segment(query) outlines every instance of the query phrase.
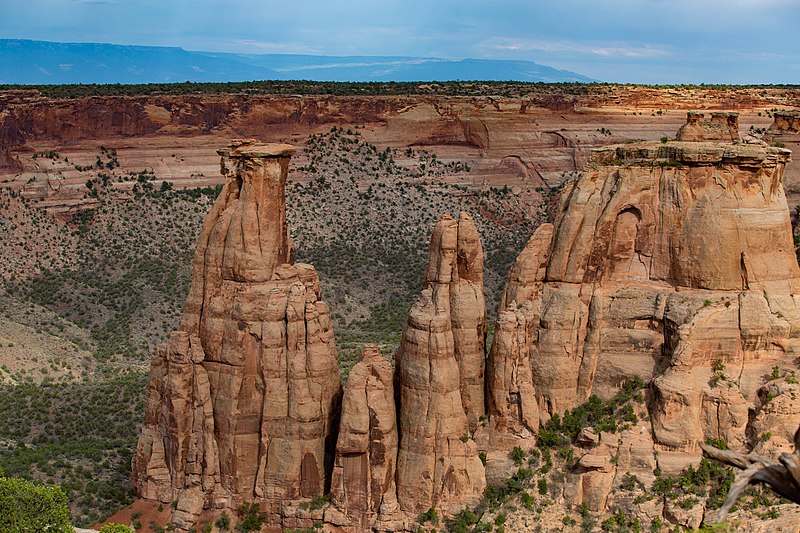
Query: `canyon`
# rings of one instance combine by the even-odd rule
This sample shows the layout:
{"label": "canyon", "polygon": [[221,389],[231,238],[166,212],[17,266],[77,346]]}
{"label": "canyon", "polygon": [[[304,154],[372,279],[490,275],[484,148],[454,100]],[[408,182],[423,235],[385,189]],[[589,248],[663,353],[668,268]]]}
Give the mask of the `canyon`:
{"label": "canyon", "polygon": [[[491,345],[487,347],[486,303],[483,288],[484,257],[480,236],[469,214],[443,215],[433,229],[421,294],[410,309],[392,367],[374,346],[366,346],[341,391],[329,307],[320,300],[321,286],[312,266],[294,262],[286,224],[284,193],[292,147],[241,140],[219,152],[225,183],[203,227],[194,260],[193,279],[179,330],[157,351],[151,367],[146,419],[134,462],[133,479],[141,498],[174,504],[171,523],[177,531],[189,531],[203,515],[212,517],[257,503],[268,528],[312,527],[316,521],[340,531],[412,531],[440,513],[449,518],[481,503],[488,481],[532,474],[507,460],[536,447],[548,450],[544,435],[562,433],[584,405],[608,402],[609,415],[559,443],[576,462],[563,464],[564,483],[553,496],[559,502],[601,515],[622,508],[638,522],[696,528],[714,514],[703,505],[687,507],[669,499],[632,501],[628,491],[656,484],[661,476],[678,476],[701,461],[700,442],[721,442],[735,450],[760,452],[790,449],[800,418],[795,360],[800,341],[800,275],[782,180],[791,151],[756,140],[740,142],[736,113],[691,113],[673,140],[614,145],[592,151],[582,176],[566,185],[555,220],[538,227],[512,267],[502,295]],[[331,503],[311,508],[302,499],[316,500],[330,492]],[[618,490],[633,478],[633,489]],[[538,477],[546,486],[548,469]]]}
{"label": "canyon", "polygon": [[[0,316],[0,378],[12,384],[25,383],[49,351],[57,354],[44,381],[94,380],[149,369],[142,429],[132,447],[132,481],[138,500],[111,518],[131,523],[141,514],[183,532],[210,525],[225,515],[243,522],[246,507],[271,530],[321,527],[333,531],[410,531],[464,525],[511,530],[576,530],[592,523],[692,529],[713,522],[725,473],[702,457],[702,442],[767,456],[791,450],[800,415],[797,402],[798,270],[792,224],[800,197],[800,171],[790,155],[800,142],[796,87],[529,86],[465,84],[447,96],[434,84],[415,94],[369,96],[227,94],[49,97],[31,90],[0,92],[0,208],[9,238],[0,243],[6,313]],[[774,500],[768,519],[752,509],[767,497],[755,495],[731,520],[757,532],[790,525],[797,513]]]}
{"label": "canyon", "polygon": [[[796,88],[668,88],[610,85],[584,86],[574,91],[554,85],[532,86],[526,93],[514,87],[471,84],[462,89],[471,96],[424,95],[427,85],[417,88],[424,94],[365,96],[227,94],[152,95],[48,98],[35,91],[9,91],[0,93],[0,182],[64,216],[84,205],[85,176],[74,167],[94,166],[99,146],[114,147],[126,172],[149,171],[179,187],[201,187],[220,183],[213,153],[230,138],[256,138],[263,142],[287,142],[301,147],[311,134],[323,132],[335,126],[358,127],[365,139],[379,146],[403,149],[410,146],[431,149],[442,161],[467,161],[471,171],[458,174],[457,182],[473,187],[506,186],[524,191],[556,186],[585,166],[592,148],[634,140],[656,140],[673,133],[682,125],[687,111],[733,110],[739,112],[743,135],[761,135],[772,123],[772,113],[793,109],[797,101]],[[800,173],[791,162],[786,169],[787,194],[792,208],[800,201]],[[797,147],[797,124],[786,120],[782,141],[790,150]],[[32,157],[52,151],[67,157],[68,162]],[[294,161],[301,166],[306,163],[302,149]],[[129,190],[131,184],[114,185]]]}

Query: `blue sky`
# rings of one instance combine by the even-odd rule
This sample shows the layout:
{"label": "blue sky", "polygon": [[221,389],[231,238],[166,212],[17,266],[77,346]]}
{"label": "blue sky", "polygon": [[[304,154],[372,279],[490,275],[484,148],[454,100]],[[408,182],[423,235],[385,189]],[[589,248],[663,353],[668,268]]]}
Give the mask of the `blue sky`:
{"label": "blue sky", "polygon": [[0,37],[58,41],[177,46],[190,50],[256,53],[300,53],[330,55],[393,55],[456,58],[523,59],[577,72],[604,81],[655,83],[800,83],[800,0],[457,0],[355,0],[278,2],[269,0],[0,0]]}

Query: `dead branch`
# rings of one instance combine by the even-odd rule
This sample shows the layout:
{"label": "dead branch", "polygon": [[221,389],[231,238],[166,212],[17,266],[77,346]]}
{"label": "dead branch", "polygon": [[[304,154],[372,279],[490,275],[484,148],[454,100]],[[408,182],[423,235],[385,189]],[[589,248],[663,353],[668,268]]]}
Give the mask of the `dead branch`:
{"label": "dead branch", "polygon": [[705,444],[700,444],[706,456],[743,470],[736,475],[730,488],[725,502],[717,514],[716,522],[724,521],[731,508],[749,485],[761,483],[768,485],[781,496],[795,503],[800,504],[800,427],[794,437],[795,448],[793,453],[782,453],[779,458],[779,462],[772,461],[753,454],[744,454],[728,450],[724,450]]}

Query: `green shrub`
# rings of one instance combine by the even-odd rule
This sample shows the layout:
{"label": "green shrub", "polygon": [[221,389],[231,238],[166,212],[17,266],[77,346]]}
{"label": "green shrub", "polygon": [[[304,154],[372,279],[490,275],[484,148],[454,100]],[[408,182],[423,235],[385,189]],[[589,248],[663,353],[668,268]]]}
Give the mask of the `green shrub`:
{"label": "green shrub", "polygon": [[434,524],[438,524],[439,520],[437,511],[432,507],[425,512],[419,515],[418,520],[420,524],[430,523],[436,525]]}
{"label": "green shrub", "polygon": [[259,531],[261,527],[266,519],[266,513],[260,512],[260,504],[256,503],[245,502],[240,506],[239,511],[240,521],[237,527],[237,531],[244,532]]}
{"label": "green shrub", "polygon": [[128,526],[122,524],[111,523],[101,526],[100,533],[134,533],[134,531]]}
{"label": "green shrub", "polygon": [[231,524],[230,517],[227,513],[223,512],[217,519],[215,522],[216,527],[222,531],[229,531]]}
{"label": "green shrub", "polygon": [[458,513],[453,519],[448,521],[447,526],[447,530],[452,533],[467,533],[473,525],[477,524],[479,518],[472,510],[465,508]]}
{"label": "green shrub", "polygon": [[35,484],[23,479],[0,477],[0,531],[7,533],[37,533],[45,531],[49,533],[72,533],[74,530],[70,523],[70,513],[67,503],[66,493],[59,487],[47,487]]}
{"label": "green shrub", "polygon": [[516,466],[521,466],[525,458],[525,452],[519,447],[514,447],[510,453],[509,458],[513,460]]}

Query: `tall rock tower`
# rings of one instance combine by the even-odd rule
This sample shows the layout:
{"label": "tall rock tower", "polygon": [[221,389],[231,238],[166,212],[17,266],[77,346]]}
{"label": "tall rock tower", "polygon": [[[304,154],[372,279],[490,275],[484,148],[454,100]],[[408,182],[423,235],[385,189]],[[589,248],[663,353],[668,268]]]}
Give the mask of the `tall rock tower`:
{"label": "tall rock tower", "polygon": [[311,265],[294,263],[286,223],[284,191],[289,161],[294,150],[291,146],[240,141],[219,152],[225,184],[202,228],[194,260],[192,282],[180,326],[154,356],[147,394],[146,418],[133,463],[133,480],[139,497],[177,503],[172,523],[188,528],[204,508],[232,508],[245,501],[258,501],[269,514],[268,522],[280,523],[280,506],[282,501],[323,494],[333,461],[341,388],[329,308],[320,298],[319,278]]}
{"label": "tall rock tower", "polygon": [[484,370],[485,307],[483,292],[483,255],[476,227],[468,214],[461,213],[458,222],[446,214],[435,226],[431,240],[429,261],[422,293],[410,311],[396,358],[395,382],[399,403],[399,449],[397,463],[397,481],[398,501],[404,512],[419,513],[431,507],[453,511],[478,502],[486,485],[485,474],[470,427],[471,420],[484,415],[483,394],[476,385],[482,383]]}

